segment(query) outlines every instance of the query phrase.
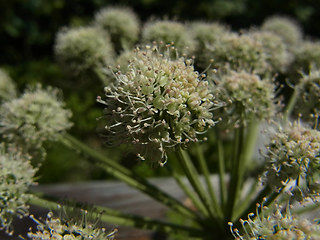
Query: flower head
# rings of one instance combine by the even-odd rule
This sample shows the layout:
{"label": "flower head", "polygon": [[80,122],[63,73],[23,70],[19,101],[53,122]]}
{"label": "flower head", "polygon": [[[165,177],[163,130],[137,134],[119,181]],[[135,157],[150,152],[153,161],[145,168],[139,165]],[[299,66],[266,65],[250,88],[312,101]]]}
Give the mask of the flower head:
{"label": "flower head", "polygon": [[277,191],[285,186],[289,187],[288,191],[298,200],[301,201],[306,198],[310,198],[315,200],[319,197],[320,185],[320,132],[316,130],[305,127],[298,123],[294,123],[288,127],[280,130],[272,139],[268,147],[266,172],[264,180],[270,187]]}
{"label": "flower head", "polygon": [[208,53],[214,61],[214,67],[219,69],[223,69],[228,68],[233,70],[238,71],[244,70],[248,72],[263,73],[267,70],[268,66],[266,55],[262,42],[261,42],[254,38],[249,34],[242,34],[231,33],[227,34],[224,34],[218,44],[210,45],[208,49]]}
{"label": "flower head", "polygon": [[253,31],[248,33],[250,35],[259,42],[261,42],[264,52],[266,56],[266,60],[268,64],[271,72],[285,72],[287,69],[292,60],[292,58],[289,53],[286,45],[281,37],[276,34],[272,32],[264,31]]}
{"label": "flower head", "polygon": [[64,109],[64,103],[58,98],[58,90],[52,88],[42,89],[39,85],[36,88],[27,90],[21,97],[4,103],[0,106],[0,132],[3,138],[18,145],[28,151],[29,148],[41,148],[44,141],[56,141],[66,130],[72,126],[72,124],[69,120],[72,114],[70,110]]}
{"label": "flower head", "polygon": [[3,100],[8,100],[15,97],[17,93],[16,94],[16,89],[15,85],[13,81],[7,73],[2,69],[0,69],[0,99]]}
{"label": "flower head", "polygon": [[316,220],[312,222],[304,218],[299,217],[291,215],[291,214],[288,208],[285,212],[281,212],[281,206],[276,204],[271,210],[257,203],[257,211],[256,216],[252,213],[248,215],[248,220],[244,220],[240,219],[243,229],[243,235],[240,234],[239,230],[235,229],[232,229],[232,223],[229,223],[233,235],[236,239],[247,240],[257,240],[261,239],[276,240],[284,240],[291,239],[293,240],[318,239],[320,232],[320,225],[316,221]]}
{"label": "flower head", "polygon": [[191,60],[187,60],[183,58],[172,60],[169,57],[170,53],[161,54],[157,47],[147,48],[143,50],[136,49],[135,56],[130,62],[128,68],[128,72],[124,74],[120,72],[116,73],[117,82],[114,86],[105,88],[106,98],[105,102],[99,96],[98,101],[106,105],[105,113],[107,136],[107,141],[112,144],[123,143],[132,143],[138,147],[138,153],[143,158],[150,158],[157,162],[166,162],[166,150],[177,146],[181,146],[185,145],[189,142],[194,142],[198,141],[198,134],[204,133],[208,128],[214,125],[213,117],[211,111],[214,105],[214,99],[208,87],[208,82],[194,70]]}
{"label": "flower head", "polygon": [[223,126],[223,122],[228,126],[233,123],[235,126],[245,124],[253,119],[264,120],[273,116],[276,108],[274,102],[274,87],[271,81],[265,79],[261,79],[258,75],[243,71],[239,72],[231,71],[229,73],[221,75],[216,81],[216,86],[213,87],[213,92],[217,99],[226,103],[225,107],[221,108],[222,112],[222,120],[219,126]]}
{"label": "flower head", "polygon": [[222,36],[226,34],[231,33],[227,26],[218,23],[196,22],[189,24],[188,29],[190,33],[193,37],[195,41],[195,51],[197,54],[196,56],[197,60],[197,64],[201,66],[204,69],[206,69],[210,62],[212,57],[210,54],[207,54],[208,50],[214,46],[219,46]]}
{"label": "flower head", "polygon": [[146,43],[151,43],[155,41],[158,42],[162,42],[166,44],[174,44],[177,49],[182,53],[190,54],[194,51],[195,43],[192,37],[188,33],[186,26],[182,23],[176,21],[162,20],[156,21],[150,21],[146,23],[143,29],[142,34],[142,41]]}
{"label": "flower head", "polygon": [[140,31],[140,22],[137,16],[131,9],[122,7],[108,7],[99,11],[95,16],[95,21],[96,25],[103,29],[108,33],[109,33],[112,41],[116,50],[119,51],[123,49],[127,49],[131,48],[138,39]]}
{"label": "flower head", "polygon": [[2,143],[0,146],[0,230],[5,229],[7,233],[11,234],[13,230],[11,224],[14,217],[18,217],[22,218],[28,214],[28,206],[26,203],[30,196],[26,193],[29,187],[34,184],[34,175],[36,171],[31,165],[30,161],[30,157],[24,154],[20,153],[18,149],[13,146],[7,147]]}
{"label": "flower head", "polygon": [[72,74],[78,76],[84,74],[91,73],[97,68],[104,67],[111,63],[114,55],[112,45],[108,33],[103,33],[100,28],[90,27],[79,27],[77,28],[65,28],[58,32],[57,37],[56,35],[55,52],[56,56],[62,67]]}
{"label": "flower head", "polygon": [[279,16],[273,16],[268,18],[262,23],[261,29],[265,31],[269,31],[274,33],[281,37],[290,49],[294,49],[296,45],[300,43],[302,39],[302,31],[299,25],[293,20],[287,17]]}
{"label": "flower head", "polygon": [[32,215],[31,218],[38,224],[36,232],[29,232],[27,236],[33,240],[73,240],[77,239],[82,240],[103,240],[114,239],[117,229],[109,233],[103,228],[98,227],[94,224],[89,223],[87,217],[88,213],[87,211],[83,211],[82,221],[78,222],[74,220],[62,219],[54,217],[52,212],[48,213],[46,221],[42,222],[36,219]]}

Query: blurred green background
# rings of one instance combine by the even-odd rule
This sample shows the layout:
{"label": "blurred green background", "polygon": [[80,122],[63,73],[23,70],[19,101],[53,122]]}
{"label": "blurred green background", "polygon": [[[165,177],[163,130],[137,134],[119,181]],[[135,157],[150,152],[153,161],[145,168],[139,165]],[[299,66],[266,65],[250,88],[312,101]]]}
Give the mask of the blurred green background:
{"label": "blurred green background", "polygon": [[[173,0],[169,1],[151,0],[65,0],[0,0],[0,66],[5,68],[16,83],[21,93],[27,84],[39,82],[45,85],[52,85],[62,89],[67,106],[74,112],[73,118],[74,126],[71,130],[71,134],[95,147],[100,148],[102,140],[96,131],[97,125],[96,120],[101,114],[103,107],[95,102],[96,95],[103,95],[103,86],[99,83],[90,83],[90,87],[82,91],[74,88],[74,84],[62,72],[54,60],[53,46],[56,32],[63,26],[76,26],[89,24],[96,12],[103,7],[110,6],[129,6],[135,11],[143,23],[151,17],[175,19],[183,21],[194,20],[219,21],[230,25],[235,30],[255,25],[260,25],[265,18],[272,15],[284,15],[296,19],[304,30],[304,34],[311,37],[320,38],[320,1],[314,0],[285,0],[200,0],[196,1],[186,0]],[[49,144],[47,161],[43,165],[39,173],[41,177],[39,181],[43,183],[65,181],[76,181],[92,179],[104,179],[109,177],[89,161],[81,161],[86,156],[80,156],[58,144]],[[149,176],[158,176],[168,174],[164,168],[150,169],[148,165],[140,162],[125,146],[118,149],[101,149],[108,154],[112,154],[127,167],[134,168],[137,173],[142,173]]]}

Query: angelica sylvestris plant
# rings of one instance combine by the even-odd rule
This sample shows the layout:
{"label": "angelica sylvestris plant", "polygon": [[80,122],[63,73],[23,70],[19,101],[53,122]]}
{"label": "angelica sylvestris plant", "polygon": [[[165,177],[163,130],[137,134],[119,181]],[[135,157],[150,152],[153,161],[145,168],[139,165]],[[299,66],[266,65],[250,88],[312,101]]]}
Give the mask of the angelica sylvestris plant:
{"label": "angelica sylvestris plant", "polygon": [[208,87],[208,83],[203,76],[194,70],[191,59],[180,58],[172,60],[170,58],[170,46],[168,46],[168,51],[162,54],[156,46],[147,46],[144,50],[136,49],[135,56],[130,62],[126,73],[118,72],[115,74],[117,82],[112,86],[105,88],[106,96],[106,100],[98,99],[99,102],[106,105],[105,112],[107,142],[111,144],[126,143],[131,143],[137,146],[139,156],[161,164],[165,163],[167,158],[167,150],[177,147],[184,146],[190,142],[197,142],[199,134],[204,133],[207,129],[215,124],[213,120],[211,111],[214,106],[214,98]]}
{"label": "angelica sylvestris plant", "polygon": [[30,197],[30,196],[27,192],[29,187],[35,184],[34,177],[36,169],[32,167],[30,160],[30,156],[21,153],[18,148],[12,145],[7,145],[1,142],[0,147],[0,229],[3,230],[4,229],[7,233],[12,234],[14,229],[11,223],[15,217],[21,218],[27,216],[29,211],[29,208],[27,203]]}
{"label": "angelica sylvestris plant", "polygon": [[[260,26],[238,32],[216,23],[185,23],[168,20],[164,21],[150,21],[145,24],[141,34],[135,16],[123,9],[107,8],[96,13],[92,26],[65,29],[57,34],[55,49],[57,57],[63,65],[82,79],[89,81],[94,74],[105,84],[105,96],[100,96],[96,99],[104,109],[98,122],[104,125],[103,134],[106,145],[113,147],[122,144],[130,146],[139,157],[152,165],[166,167],[191,204],[187,205],[149,182],[147,178],[137,174],[113,159],[112,155],[90,147],[65,132],[72,126],[69,120],[71,112],[65,109],[55,90],[36,87],[15,99],[13,94],[0,107],[0,133],[3,141],[14,143],[26,153],[32,154],[35,149],[42,149],[45,141],[56,141],[86,156],[110,175],[124,182],[164,205],[179,219],[188,219],[184,222],[173,219],[158,220],[95,206],[101,213],[101,220],[117,224],[164,232],[173,238],[180,233],[187,239],[284,239],[318,239],[320,223],[303,220],[281,206],[311,204],[304,210],[316,209],[319,196],[319,173],[320,137],[318,129],[319,108],[319,69],[316,48],[313,52],[308,42],[303,40],[302,32],[295,23],[285,18],[269,18]],[[57,218],[50,213],[46,221],[35,220],[40,226],[29,234],[30,239],[112,239],[114,234],[100,229],[96,230],[95,226]],[[52,211],[59,208],[49,197],[36,193],[27,202],[41,206],[50,206]],[[254,154],[258,145],[265,146],[260,157]],[[294,89],[282,97],[282,90],[289,87]],[[212,183],[212,173],[218,176],[216,184]],[[112,72],[113,80],[109,82],[110,76],[106,72]],[[111,37],[115,52],[107,35]],[[64,207],[69,208],[71,204],[65,203]],[[32,155],[33,161],[38,155]],[[190,60],[188,54],[194,55]],[[3,223],[7,226],[10,220]],[[274,204],[275,199],[280,205]]]}

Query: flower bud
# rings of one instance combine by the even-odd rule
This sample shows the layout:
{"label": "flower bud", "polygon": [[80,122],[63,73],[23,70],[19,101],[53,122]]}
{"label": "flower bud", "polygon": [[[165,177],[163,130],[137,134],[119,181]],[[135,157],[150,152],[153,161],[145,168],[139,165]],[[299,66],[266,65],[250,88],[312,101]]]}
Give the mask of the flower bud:
{"label": "flower bud", "polygon": [[5,140],[14,143],[28,152],[29,149],[38,148],[42,147],[43,142],[48,141],[56,141],[66,130],[72,126],[70,119],[72,114],[70,110],[64,109],[64,103],[58,98],[58,89],[48,88],[45,91],[38,86],[33,89],[29,89],[19,98],[3,103],[0,108],[0,132]]}
{"label": "flower bud", "polygon": [[181,54],[189,54],[193,52],[195,47],[195,43],[193,38],[188,33],[187,29],[184,24],[179,22],[166,20],[159,20],[157,21],[150,21],[145,24],[142,33],[142,41],[145,43],[152,43],[153,41],[162,42],[165,44],[172,44],[178,49]]}
{"label": "flower bud", "polygon": [[85,74],[92,73],[96,68],[100,68],[105,67],[112,63],[112,61],[114,54],[112,45],[110,41],[109,35],[106,33],[102,33],[101,29],[93,27],[79,27],[77,28],[65,28],[59,31],[56,37],[55,48],[55,53],[59,62],[63,68],[73,75],[77,76]]}
{"label": "flower bud", "polygon": [[108,7],[101,10],[95,14],[95,24],[107,32],[110,36],[113,44],[117,52],[124,49],[129,49],[135,44],[138,39],[140,31],[140,22],[137,16],[131,9],[122,7]]}

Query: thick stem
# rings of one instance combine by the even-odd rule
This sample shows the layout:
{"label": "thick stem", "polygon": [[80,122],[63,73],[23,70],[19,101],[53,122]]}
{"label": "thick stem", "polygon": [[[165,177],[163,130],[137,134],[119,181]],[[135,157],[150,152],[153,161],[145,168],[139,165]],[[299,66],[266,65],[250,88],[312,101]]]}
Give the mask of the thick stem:
{"label": "thick stem", "polygon": [[289,100],[288,104],[287,104],[283,114],[283,124],[286,124],[287,121],[296,103],[298,96],[300,92],[300,90],[299,92],[300,86],[296,86],[294,89],[294,90]]}
{"label": "thick stem", "polygon": [[211,198],[211,202],[215,212],[217,212],[217,216],[220,217],[222,217],[222,212],[218,202],[211,182],[210,175],[206,161],[204,157],[203,151],[200,145],[197,143],[196,145],[197,159],[199,163],[200,167],[201,170],[205,180],[209,194]]}
{"label": "thick stem", "polygon": [[230,221],[232,218],[235,204],[238,196],[238,192],[240,188],[239,182],[240,172],[241,158],[242,160],[241,152],[243,145],[243,133],[244,129],[242,125],[241,127],[235,129],[235,138],[233,152],[233,158],[231,164],[231,177],[229,186],[228,197],[226,208],[226,212],[225,217],[226,222]]}
{"label": "thick stem", "polygon": [[116,178],[124,182],[138,190],[148,195],[154,199],[158,201],[172,209],[184,215],[189,218],[193,219],[197,219],[198,217],[195,213],[185,206],[182,203],[153,185],[146,180],[136,175],[131,171],[108,158],[99,152],[98,152],[91,148],[69,135],[66,135],[62,141],[66,146],[71,147],[77,150],[86,154],[96,160],[99,164],[107,173]]}
{"label": "thick stem", "polygon": [[219,177],[220,195],[220,200],[222,208],[223,209],[225,209],[225,204],[227,191],[226,190],[225,171],[224,153],[223,142],[218,138],[217,137],[218,150],[218,154],[219,172]]}
{"label": "thick stem", "polygon": [[218,222],[217,219],[217,215],[214,211],[213,207],[206,194],[205,190],[204,190],[200,181],[199,175],[188,154],[180,148],[178,150],[178,159],[183,169],[185,174],[191,185],[206,208],[208,209],[210,217],[215,221]]}
{"label": "thick stem", "polygon": [[176,168],[170,168],[171,173],[173,177],[177,183],[186,195],[192,202],[198,211],[199,211],[206,217],[208,217],[209,216],[209,212],[193,191],[185,184],[181,178],[180,174],[176,171]]}

